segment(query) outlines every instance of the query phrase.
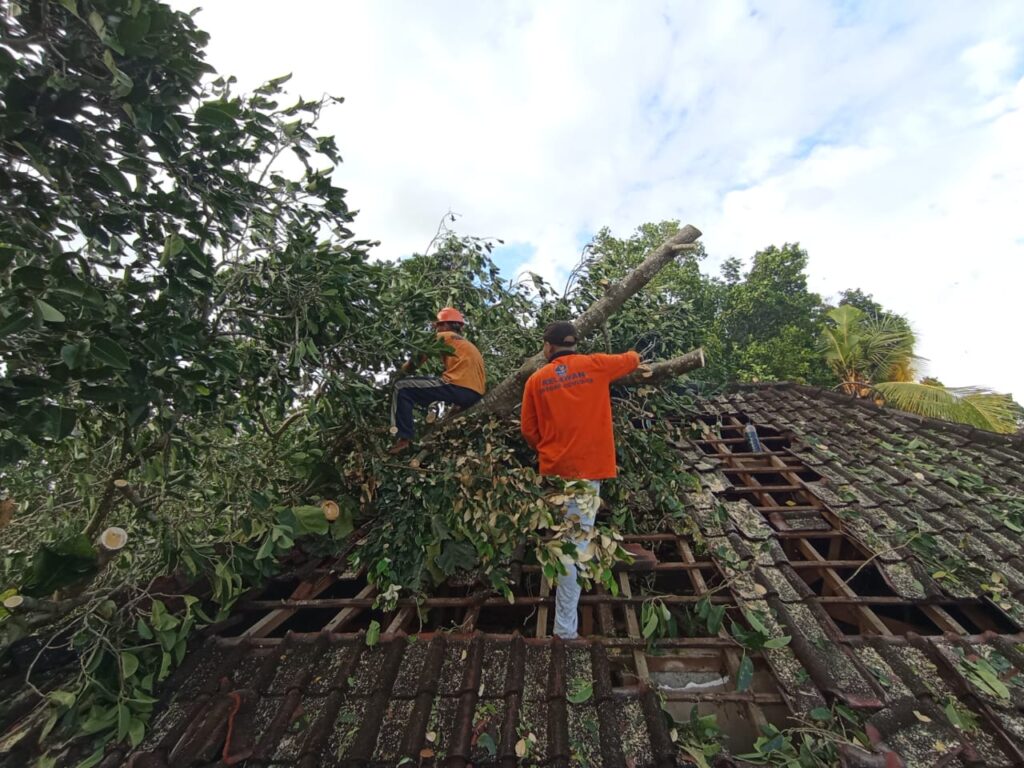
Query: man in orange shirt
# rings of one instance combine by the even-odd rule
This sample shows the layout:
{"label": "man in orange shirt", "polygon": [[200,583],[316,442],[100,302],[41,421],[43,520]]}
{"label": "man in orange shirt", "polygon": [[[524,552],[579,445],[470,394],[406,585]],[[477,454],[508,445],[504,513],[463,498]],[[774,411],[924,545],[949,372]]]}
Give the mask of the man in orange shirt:
{"label": "man in orange shirt", "polygon": [[[521,432],[526,440],[539,454],[540,474],[577,482],[568,486],[569,497],[565,505],[566,519],[577,522],[584,535],[592,530],[599,502],[600,481],[616,477],[617,471],[609,384],[638,368],[641,359],[636,351],[615,355],[602,354],[584,355],[576,352],[578,333],[570,322],[556,322],[545,328],[543,353],[549,362],[529,378],[524,389],[521,412]],[[580,592],[575,565],[569,565],[565,576],[559,576],[555,598],[555,635],[568,639],[577,637],[577,609]],[[581,552],[586,548],[586,538],[577,534],[573,539]]]}
{"label": "man in orange shirt", "polygon": [[[407,377],[396,382],[391,409],[391,431],[399,437],[389,452],[396,455],[410,446],[414,433],[413,412],[414,404],[427,405],[434,402],[443,402],[467,408],[479,401],[486,391],[486,374],[483,360],[478,348],[461,335],[465,320],[461,312],[450,306],[438,311],[436,325],[437,337],[454,351],[443,356],[445,370],[440,377],[421,376]],[[411,372],[415,366],[411,361],[402,366],[402,372]]]}

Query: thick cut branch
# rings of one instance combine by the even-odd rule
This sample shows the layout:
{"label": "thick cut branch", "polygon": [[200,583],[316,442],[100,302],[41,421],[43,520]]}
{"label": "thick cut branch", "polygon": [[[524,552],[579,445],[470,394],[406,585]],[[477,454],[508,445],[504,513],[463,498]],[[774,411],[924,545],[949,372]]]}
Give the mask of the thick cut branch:
{"label": "thick cut branch", "polygon": [[20,617],[26,626],[35,629],[57,621],[94,598],[95,594],[86,594],[58,600],[38,599],[21,595],[14,595],[5,599],[2,604],[11,613]]}
{"label": "thick cut branch", "polygon": [[[605,294],[573,321],[581,337],[585,338],[598,328],[624,305],[626,301],[637,293],[645,286],[682,251],[693,244],[702,234],[695,226],[686,225],[645,258],[643,262],[621,280],[611,285]],[[466,411],[465,414],[508,414],[518,405],[524,385],[531,374],[544,365],[546,359],[539,353],[524,362],[519,369],[492,389],[478,405]]]}
{"label": "thick cut branch", "polygon": [[668,379],[676,377],[696,369],[704,367],[705,359],[703,348],[699,348],[678,357],[645,365],[636,371],[613,382],[614,386],[639,386],[656,384]]}

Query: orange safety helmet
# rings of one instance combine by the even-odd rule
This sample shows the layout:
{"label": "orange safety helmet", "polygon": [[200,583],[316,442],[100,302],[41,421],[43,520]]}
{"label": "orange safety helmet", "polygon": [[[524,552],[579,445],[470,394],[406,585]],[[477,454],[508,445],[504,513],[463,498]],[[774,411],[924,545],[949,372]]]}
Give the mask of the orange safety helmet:
{"label": "orange safety helmet", "polygon": [[464,317],[460,311],[453,307],[443,307],[437,314],[436,318],[437,322],[450,322],[464,324],[466,322]]}

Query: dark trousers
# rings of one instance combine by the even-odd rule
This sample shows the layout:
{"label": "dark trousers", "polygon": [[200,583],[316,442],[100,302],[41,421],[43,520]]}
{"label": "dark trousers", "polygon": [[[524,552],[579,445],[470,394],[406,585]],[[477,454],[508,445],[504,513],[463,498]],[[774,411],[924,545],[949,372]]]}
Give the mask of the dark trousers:
{"label": "dark trousers", "polygon": [[470,407],[482,398],[480,394],[468,388],[450,384],[437,377],[416,376],[400,379],[395,385],[391,411],[391,425],[397,428],[398,437],[411,440],[414,435],[413,411],[414,405],[426,406],[434,402],[443,402],[465,408]]}

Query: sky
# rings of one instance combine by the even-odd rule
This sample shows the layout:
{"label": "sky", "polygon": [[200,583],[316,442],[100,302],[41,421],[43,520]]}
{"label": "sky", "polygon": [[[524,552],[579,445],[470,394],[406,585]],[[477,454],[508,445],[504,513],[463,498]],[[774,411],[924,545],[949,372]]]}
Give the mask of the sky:
{"label": "sky", "polygon": [[[506,277],[531,269],[560,284],[579,258],[581,247],[604,225],[624,237],[643,222],[677,219],[702,229],[711,274],[726,257],[748,260],[762,247],[798,241],[809,253],[810,287],[827,298],[857,286],[913,322],[928,372],[949,385],[983,385],[1024,398],[1024,369],[1018,337],[1024,294],[1024,3],[1019,0],[870,2],[810,0],[657,2],[653,0],[497,0],[424,3],[392,0],[207,0],[196,20],[212,36],[207,57],[222,75],[234,74],[243,89],[288,72],[290,94],[343,96],[345,101],[322,116],[323,132],[336,134],[345,162],[337,174],[358,214],[356,234],[379,241],[378,256],[395,259],[427,247],[446,211],[458,213],[458,233],[501,238],[508,244],[495,253]],[[196,3],[173,0],[174,7],[191,11]]]}

